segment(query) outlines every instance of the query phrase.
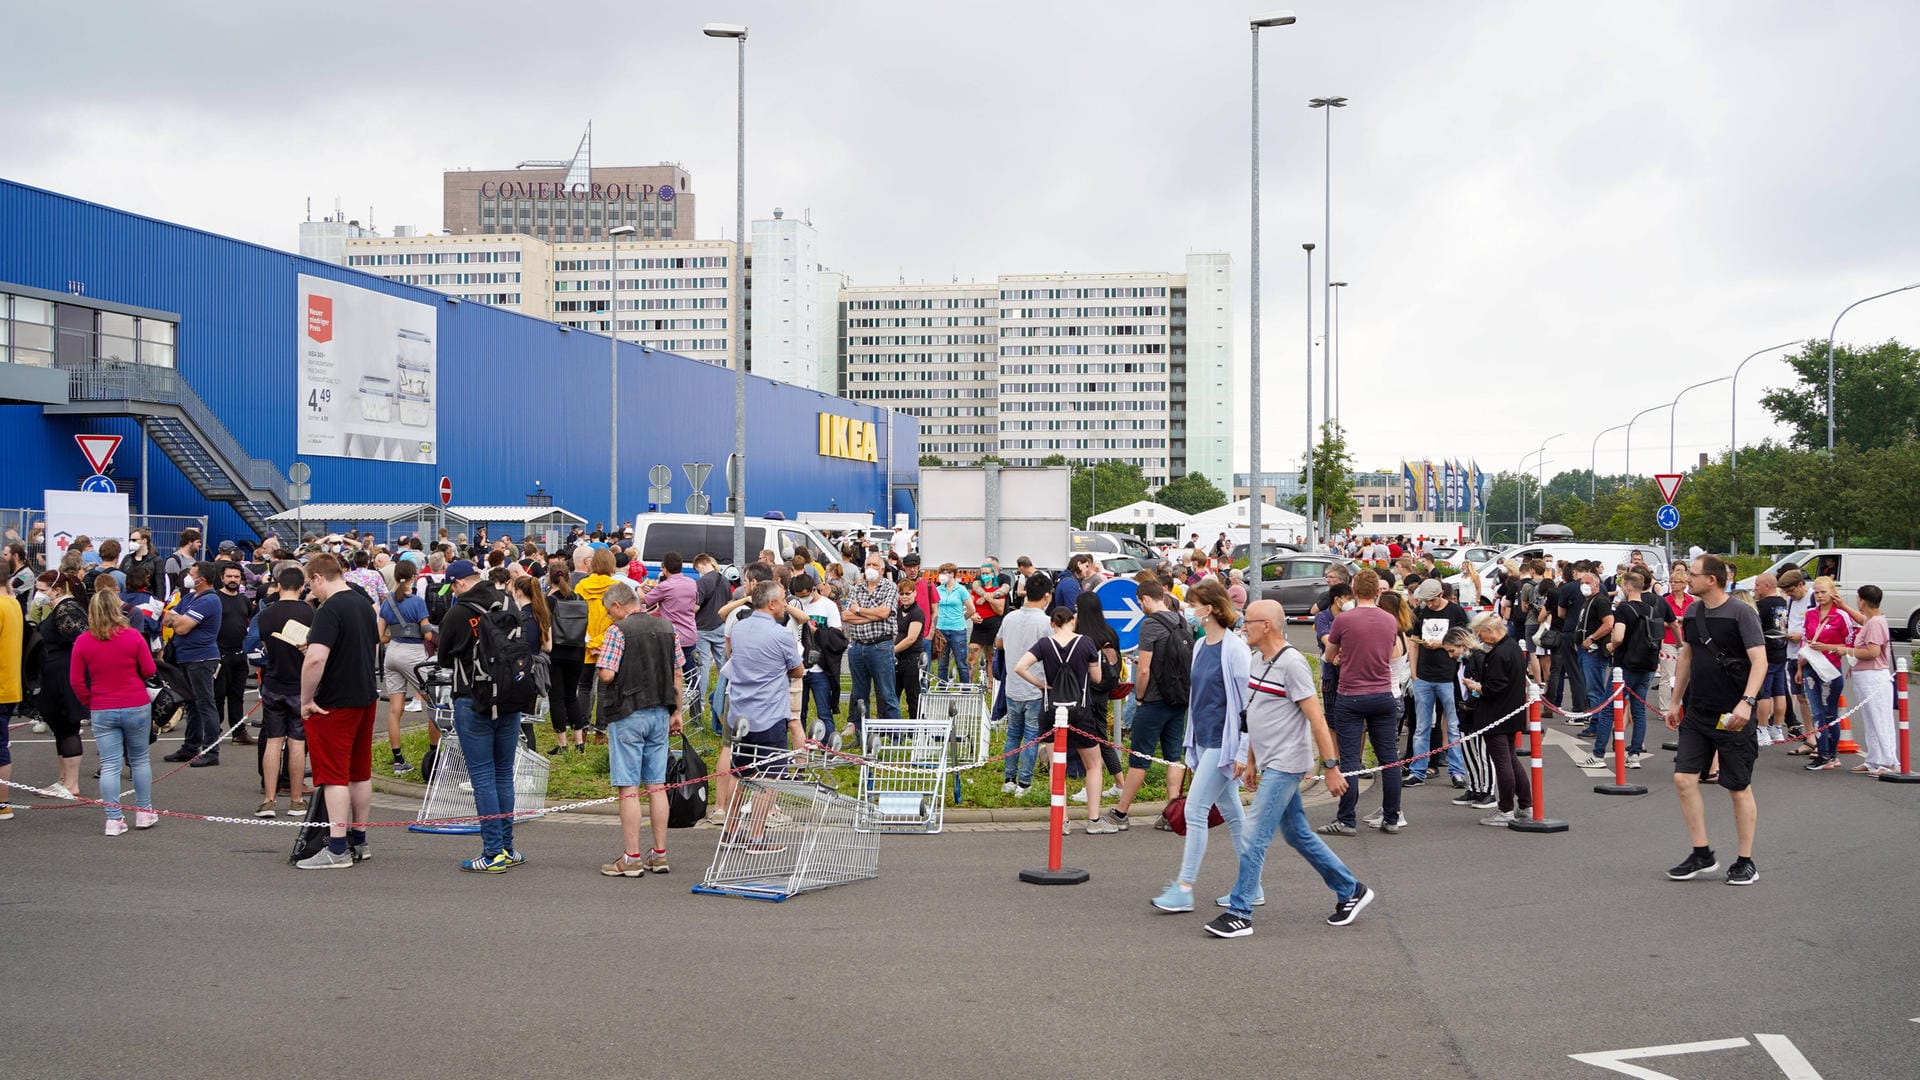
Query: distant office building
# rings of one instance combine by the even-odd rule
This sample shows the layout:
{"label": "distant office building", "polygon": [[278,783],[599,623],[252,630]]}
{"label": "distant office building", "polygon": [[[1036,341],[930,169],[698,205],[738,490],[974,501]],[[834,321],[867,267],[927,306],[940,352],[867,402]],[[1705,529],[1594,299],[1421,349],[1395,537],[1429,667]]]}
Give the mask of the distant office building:
{"label": "distant office building", "polygon": [[[821,317],[817,233],[809,220],[788,218],[776,207],[771,218],[752,222],[750,297],[750,372],[791,384],[816,388],[821,381],[820,328]],[[832,367],[831,355],[825,366]]]}
{"label": "distant office building", "polygon": [[840,298],[848,283],[844,273],[821,269],[818,275],[817,355],[819,376],[816,386],[821,392],[838,396],[844,394],[841,365],[837,361],[844,353],[844,321],[842,317]]}
{"label": "distant office building", "polygon": [[[1304,493],[1304,486],[1297,471],[1261,472],[1257,491],[1266,501],[1282,508],[1288,508],[1290,501]],[[1237,500],[1251,497],[1255,492],[1248,472],[1233,473],[1232,499]]]}
{"label": "distant office building", "polygon": [[378,232],[356,220],[349,220],[336,213],[318,221],[308,220],[300,223],[298,251],[301,256],[345,266],[345,245],[348,240],[380,236]]}
{"label": "distant office building", "polygon": [[695,201],[688,172],[678,165],[595,167],[591,159],[591,125],[571,159],[564,161],[524,161],[516,169],[447,171],[443,175],[443,229],[455,235],[528,234],[554,243],[602,240],[607,229],[623,223],[634,226],[639,239],[689,239],[696,238]]}
{"label": "distant office building", "polygon": [[435,289],[465,301],[506,308],[542,318],[552,318],[553,246],[529,236],[402,236],[350,238],[343,242],[344,265],[396,282]]}

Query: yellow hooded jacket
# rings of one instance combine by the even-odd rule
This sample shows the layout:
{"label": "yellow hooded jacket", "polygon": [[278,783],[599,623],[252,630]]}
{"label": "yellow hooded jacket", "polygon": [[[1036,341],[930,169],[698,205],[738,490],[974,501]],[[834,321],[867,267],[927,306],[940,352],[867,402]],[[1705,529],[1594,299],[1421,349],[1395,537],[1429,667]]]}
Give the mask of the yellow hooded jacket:
{"label": "yellow hooded jacket", "polygon": [[603,593],[614,583],[614,577],[602,574],[591,574],[574,586],[575,597],[589,604],[589,615],[586,638],[586,648],[588,660],[596,660],[603,636],[611,622],[602,600]]}

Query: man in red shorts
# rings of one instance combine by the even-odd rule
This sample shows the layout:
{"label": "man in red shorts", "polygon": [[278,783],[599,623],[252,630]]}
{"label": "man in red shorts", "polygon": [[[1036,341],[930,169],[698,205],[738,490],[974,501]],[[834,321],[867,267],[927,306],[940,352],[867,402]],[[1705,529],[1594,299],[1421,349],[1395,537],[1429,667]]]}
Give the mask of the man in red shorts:
{"label": "man in red shorts", "polygon": [[312,593],[320,602],[308,632],[301,675],[301,707],[315,787],[322,793],[330,821],[328,846],[296,864],[303,869],[346,868],[368,857],[365,826],[370,810],[371,744],[375,713],[378,633],[373,601],[345,581],[343,568],[338,558],[324,552],[311,558],[306,569]]}

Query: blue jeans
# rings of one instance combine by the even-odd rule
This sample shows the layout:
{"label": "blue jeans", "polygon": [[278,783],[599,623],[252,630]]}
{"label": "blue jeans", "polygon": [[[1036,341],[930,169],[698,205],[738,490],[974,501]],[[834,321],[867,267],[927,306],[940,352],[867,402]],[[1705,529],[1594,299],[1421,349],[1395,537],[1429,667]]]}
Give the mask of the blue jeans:
{"label": "blue jeans", "polygon": [[1359,885],[1349,869],[1309,826],[1298,788],[1304,774],[1264,769],[1251,811],[1251,825],[1237,848],[1239,855],[1239,874],[1227,904],[1229,911],[1250,918],[1254,899],[1263,895],[1261,877],[1266,855],[1276,832],[1318,872],[1323,880],[1342,902],[1351,897]]}
{"label": "blue jeans", "polygon": [[721,671],[726,660],[725,626],[706,631],[700,631],[694,648],[696,659],[704,673],[703,678],[710,685],[706,698],[709,714],[712,718],[715,732],[719,732],[725,693],[725,679]]}
{"label": "blue jeans", "polygon": [[473,789],[474,811],[484,819],[479,822],[483,844],[483,856],[490,857],[513,847],[512,817],[489,817],[496,814],[512,814],[515,802],[514,769],[520,714],[508,714],[496,719],[480,714],[473,706],[471,698],[461,696],[454,699],[455,728]]}
{"label": "blue jeans", "polygon": [[1178,879],[1191,885],[1195,883],[1207,848],[1211,809],[1218,805],[1236,851],[1241,847],[1244,830],[1244,813],[1238,797],[1239,782],[1219,769],[1220,751],[1218,747],[1201,750],[1192,771],[1185,807],[1186,820],[1188,825]]}
{"label": "blue jeans", "polygon": [[945,652],[935,666],[936,670],[934,676],[935,680],[944,680],[954,664],[957,664],[961,682],[972,682],[972,673],[967,658],[969,639],[969,631],[963,628],[958,630],[940,630],[936,631],[945,641]]}
{"label": "blue jeans", "polygon": [[[1578,707],[1583,710],[1595,708],[1599,703],[1606,700],[1612,692],[1611,673],[1609,659],[1605,653],[1597,649],[1589,650],[1582,649],[1579,653],[1579,661],[1583,679],[1587,691],[1586,702]],[[1601,733],[1611,729],[1611,711],[1603,710],[1598,714],[1589,718],[1583,732],[1598,739]],[[1596,750],[1596,756],[1603,752]]]}
{"label": "blue jeans", "polygon": [[1823,684],[1809,673],[1804,681],[1806,694],[1813,717],[1813,724],[1821,728],[1816,738],[1816,755],[1823,760],[1836,760],[1838,753],[1839,727],[1835,722],[1838,716],[1838,702],[1845,682],[1844,677],[1835,679],[1830,683]]}
{"label": "blue jeans", "polygon": [[[1044,695],[1031,700],[1007,699],[1005,746],[1009,750],[1039,736],[1051,728],[1051,719],[1043,716]],[[1016,756],[1008,757],[1005,762],[1005,780],[1028,788],[1032,783],[1038,749],[1037,745],[1027,747]]]}
{"label": "blue jeans", "polygon": [[[1362,768],[1363,740],[1371,740],[1377,760],[1383,764],[1394,761],[1398,749],[1397,735],[1402,708],[1399,698],[1389,693],[1338,696],[1333,717],[1333,729],[1337,740],[1341,772],[1351,772]],[[1383,812],[1397,817],[1401,811],[1401,777],[1399,768],[1387,768],[1380,773]],[[1356,778],[1340,798],[1336,818],[1343,824],[1355,827],[1359,785]]]}
{"label": "blue jeans", "polygon": [[[883,718],[900,718],[900,713],[895,687],[895,662],[890,641],[871,643],[851,643],[847,651],[853,698],[863,715],[871,715]],[[878,713],[867,714],[866,709],[873,696],[878,696]]]}
{"label": "blue jeans", "polygon": [[[147,738],[150,721],[150,708],[143,706],[123,709],[99,709],[91,711],[91,723],[100,760],[99,788],[101,800],[112,803],[119,803],[123,759],[131,768],[137,808],[152,810],[150,787],[152,779]],[[108,820],[122,819],[122,810],[110,805],[105,812]]]}
{"label": "blue jeans", "polygon": [[[1413,776],[1424,779],[1430,771],[1431,760],[1426,756],[1433,744],[1433,730],[1435,705],[1441,706],[1445,717],[1444,741],[1449,743],[1458,740],[1459,732],[1455,687],[1452,682],[1437,682],[1415,679],[1410,683],[1416,710],[1416,728],[1411,757],[1416,759],[1410,765]],[[1464,754],[1457,745],[1445,752],[1449,775],[1462,778],[1465,773]]]}
{"label": "blue jeans", "polygon": [[831,685],[829,676],[823,672],[807,671],[802,680],[801,716],[803,729],[808,729],[807,719],[810,711],[817,711],[825,730],[825,737],[829,740],[835,729],[835,722],[830,703]]}
{"label": "blue jeans", "polygon": [[1644,753],[1644,738],[1646,727],[1646,701],[1649,697],[1655,671],[1635,671],[1623,669],[1624,685],[1628,695],[1627,703],[1631,719],[1627,753],[1636,755]]}

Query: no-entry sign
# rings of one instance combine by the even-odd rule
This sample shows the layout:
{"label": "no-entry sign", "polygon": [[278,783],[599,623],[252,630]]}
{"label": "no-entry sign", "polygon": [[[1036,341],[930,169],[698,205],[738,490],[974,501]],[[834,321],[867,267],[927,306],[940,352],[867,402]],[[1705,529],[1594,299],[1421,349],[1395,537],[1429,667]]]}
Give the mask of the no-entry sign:
{"label": "no-entry sign", "polygon": [[439,499],[443,506],[450,505],[452,494],[452,486],[450,477],[444,475],[439,479],[438,491]]}

